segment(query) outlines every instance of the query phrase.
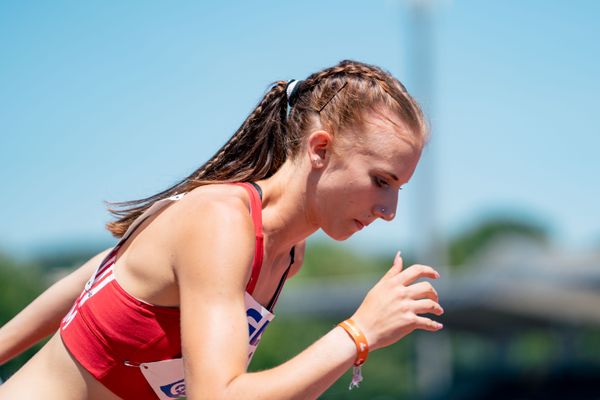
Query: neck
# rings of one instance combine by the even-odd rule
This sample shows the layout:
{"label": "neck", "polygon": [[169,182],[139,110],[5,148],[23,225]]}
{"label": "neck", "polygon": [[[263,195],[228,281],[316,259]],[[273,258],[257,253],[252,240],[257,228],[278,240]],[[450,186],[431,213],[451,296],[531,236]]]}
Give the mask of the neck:
{"label": "neck", "polygon": [[272,254],[277,254],[288,252],[290,248],[305,239],[317,230],[319,226],[310,220],[310,213],[306,193],[306,183],[308,176],[305,168],[301,168],[298,163],[287,160],[273,176],[257,182],[263,190],[263,229],[265,240],[265,250]]}

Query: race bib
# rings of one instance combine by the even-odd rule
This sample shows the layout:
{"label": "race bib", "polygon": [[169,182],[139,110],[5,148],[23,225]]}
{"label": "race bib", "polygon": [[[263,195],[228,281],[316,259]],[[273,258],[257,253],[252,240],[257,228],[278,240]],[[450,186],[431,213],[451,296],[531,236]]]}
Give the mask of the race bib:
{"label": "race bib", "polygon": [[[186,397],[186,392],[184,376],[183,359],[180,358],[139,364],[142,373],[160,400],[165,400]],[[259,343],[263,332],[268,325],[274,318],[274,314],[267,310],[250,295],[246,291],[245,296],[245,302],[249,333],[248,356],[247,366],[249,364]]]}
{"label": "race bib", "polygon": [[180,357],[177,359],[165,360],[156,362],[144,363],[140,364],[140,368],[142,373],[160,400],[165,400],[184,397],[186,396],[185,389],[183,361]]}
{"label": "race bib", "polygon": [[249,332],[249,338],[248,357],[247,366],[249,365],[260,341],[262,334],[270,322],[274,319],[274,315],[270,311],[266,309],[249,294],[245,291],[245,300],[246,310]]}

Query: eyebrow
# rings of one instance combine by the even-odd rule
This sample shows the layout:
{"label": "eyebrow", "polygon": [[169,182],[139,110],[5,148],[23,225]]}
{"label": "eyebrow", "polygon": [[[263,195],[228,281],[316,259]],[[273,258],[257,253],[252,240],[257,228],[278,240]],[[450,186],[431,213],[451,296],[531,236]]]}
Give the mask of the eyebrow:
{"label": "eyebrow", "polygon": [[399,178],[394,174],[390,172],[386,171],[381,171],[385,174],[389,175],[393,180],[398,181],[399,181]]}

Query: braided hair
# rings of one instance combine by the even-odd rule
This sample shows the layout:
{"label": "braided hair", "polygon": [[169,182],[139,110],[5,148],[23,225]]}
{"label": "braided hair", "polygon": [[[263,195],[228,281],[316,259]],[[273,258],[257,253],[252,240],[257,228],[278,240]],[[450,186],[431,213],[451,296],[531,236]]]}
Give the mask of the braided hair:
{"label": "braided hair", "polygon": [[210,159],[191,174],[166,190],[142,199],[109,204],[109,210],[117,220],[108,223],[107,228],[114,236],[121,237],[135,220],[156,201],[178,194],[188,192],[200,186],[213,183],[254,181],[271,177],[289,157],[294,159],[299,153],[303,137],[314,125],[317,116],[334,133],[346,127],[361,123],[364,110],[385,106],[397,114],[402,121],[406,123],[417,138],[424,142],[427,131],[422,113],[417,103],[408,93],[403,85],[390,74],[378,67],[355,61],[345,60],[336,65],[313,74],[296,85],[290,110],[286,90],[288,81],[276,81],[235,133]]}
{"label": "braided hair", "polygon": [[[350,60],[345,60],[334,66],[315,73],[302,81],[297,90],[296,101],[288,118],[288,135],[297,135],[301,138],[302,133],[310,129],[315,120],[314,116],[318,115],[321,123],[332,133],[336,133],[345,128],[355,126],[361,126],[365,112],[383,106],[399,117],[410,129],[416,142],[422,145],[428,140],[428,130],[424,116],[418,104],[410,95],[402,83],[395,79],[391,74],[376,66]],[[302,140],[294,140],[292,144],[299,144]],[[296,154],[298,148],[292,148],[292,153]]]}

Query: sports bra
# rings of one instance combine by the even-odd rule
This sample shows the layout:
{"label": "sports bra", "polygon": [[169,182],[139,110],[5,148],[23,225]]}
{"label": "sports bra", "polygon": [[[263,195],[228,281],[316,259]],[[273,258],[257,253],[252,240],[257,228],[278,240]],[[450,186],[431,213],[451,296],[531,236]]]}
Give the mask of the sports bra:
{"label": "sports bra", "polygon": [[[124,399],[170,399],[185,397],[185,383],[181,347],[180,308],[149,304],[127,293],[115,279],[113,270],[118,250],[139,226],[148,218],[184,196],[180,194],[156,202],[134,221],[122,238],[101,263],[70,310],[61,322],[60,334],[64,344],[73,357],[93,376],[115,394]],[[273,310],[294,260],[294,247],[290,252],[291,262],[284,273],[270,302],[264,307],[252,297],[261,269],[264,254],[262,224],[262,194],[258,185],[247,183],[235,183],[246,190],[250,198],[250,208],[256,236],[256,245],[251,274],[244,296],[248,326],[248,360],[249,364],[265,329],[274,317]]]}

